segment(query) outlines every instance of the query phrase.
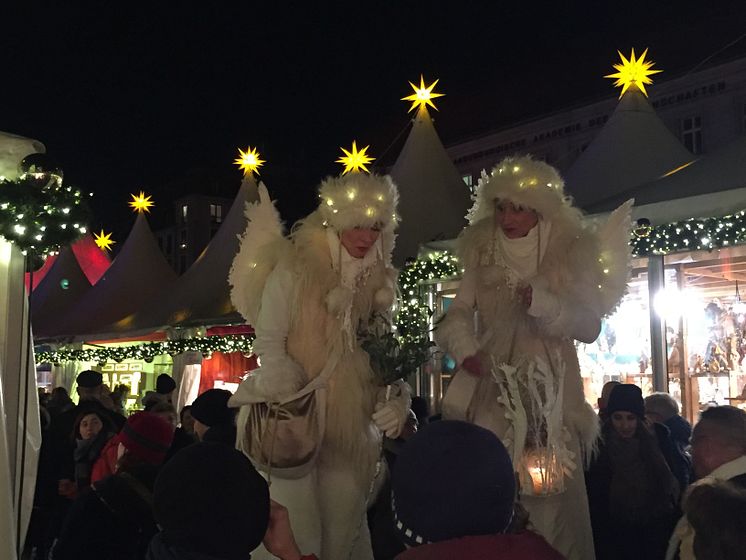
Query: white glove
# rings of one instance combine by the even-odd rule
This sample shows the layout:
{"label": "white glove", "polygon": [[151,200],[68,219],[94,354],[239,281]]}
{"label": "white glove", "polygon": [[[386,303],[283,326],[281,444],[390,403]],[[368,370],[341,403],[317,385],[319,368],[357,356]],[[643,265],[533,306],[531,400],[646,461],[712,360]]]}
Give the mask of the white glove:
{"label": "white glove", "polygon": [[[411,401],[407,384],[402,383],[393,385],[392,388],[396,395],[392,397],[388,401],[380,400],[375,406],[375,411],[372,416],[372,419],[377,428],[383,432],[385,436],[391,439],[395,439],[399,437],[408,416]],[[381,395],[385,394],[386,389],[382,389]]]}

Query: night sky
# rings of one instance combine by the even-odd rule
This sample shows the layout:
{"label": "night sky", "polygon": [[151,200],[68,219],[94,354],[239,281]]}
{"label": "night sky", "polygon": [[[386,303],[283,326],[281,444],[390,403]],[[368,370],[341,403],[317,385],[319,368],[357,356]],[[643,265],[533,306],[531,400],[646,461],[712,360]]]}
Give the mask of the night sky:
{"label": "night sky", "polygon": [[[157,228],[175,197],[192,191],[234,196],[241,174],[232,163],[238,147],[257,146],[267,163],[261,174],[287,220],[292,221],[313,208],[315,184],[326,174],[340,172],[335,163],[341,145],[371,144],[370,153],[391,164],[404,137],[408,105],[398,99],[412,92],[406,81],[440,78],[438,89],[448,95],[439,100],[436,127],[445,143],[532,116],[614,95],[611,81],[602,78],[617,60],[616,49],[648,48],[662,79],[684,73],[746,32],[746,2],[659,1],[635,2],[587,1],[542,3],[485,1],[417,2],[390,0],[362,3],[320,2],[164,2],[24,2],[23,13],[3,13],[0,94],[0,130],[39,139],[65,169],[65,181],[95,194],[93,228],[113,229],[120,242],[133,221],[126,205],[128,193],[142,189],[152,194],[160,212],[153,217]],[[714,61],[726,60],[746,52],[745,39],[717,55]]]}

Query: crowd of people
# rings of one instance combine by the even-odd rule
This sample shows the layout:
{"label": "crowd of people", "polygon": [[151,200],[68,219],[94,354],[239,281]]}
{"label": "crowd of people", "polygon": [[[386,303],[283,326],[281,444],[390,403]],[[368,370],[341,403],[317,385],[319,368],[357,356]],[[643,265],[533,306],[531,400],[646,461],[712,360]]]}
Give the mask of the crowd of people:
{"label": "crowd of people", "polygon": [[[107,392],[98,373],[85,370],[78,377],[80,403],[60,406],[48,401],[41,408],[46,420],[35,508],[28,543],[34,557],[58,560],[95,558],[173,560],[246,559],[260,546],[277,558],[302,559],[286,507],[270,499],[267,483],[244,454],[236,450],[235,410],[228,406],[230,392],[214,389],[205,392],[181,412],[178,426],[168,396],[123,420],[107,400],[96,397]],[[585,473],[596,559],[671,559],[724,560],[742,558],[746,535],[746,412],[731,406],[711,407],[703,412],[693,430],[679,414],[675,400],[663,392],[643,398],[638,386],[611,382],[606,399],[599,402],[600,443]],[[510,454],[493,432],[468,422],[428,417],[426,413],[411,417],[400,438],[387,440],[386,459],[391,468],[390,480],[369,506],[368,522],[376,559],[565,559],[535,526],[522,500]],[[670,424],[691,435],[683,441]],[[66,401],[63,391],[57,390],[56,401]],[[72,417],[70,432],[62,437]]]}
{"label": "crowd of people", "polygon": [[741,558],[746,547],[746,411],[725,405],[706,409],[692,431],[671,396],[660,393],[645,398],[638,386],[610,382],[601,394],[598,416],[585,400],[574,341],[593,341],[624,293],[629,273],[630,201],[611,214],[605,224],[588,226],[565,193],[561,176],[550,166],[529,156],[504,160],[480,180],[467,226],[459,239],[463,276],[456,298],[436,325],[435,340],[460,366],[447,388],[439,415],[430,418],[402,378],[403,348],[390,349],[396,273],[391,261],[397,222],[398,190],[389,177],[353,173],[323,181],[319,188],[320,206],[285,235],[281,220],[264,186],[259,186],[259,201],[247,206],[248,225],[229,277],[234,306],[255,329],[254,349],[262,365],[243,380],[236,392],[209,389],[178,415],[171,402],[175,381],[163,375],[142,401],[146,409],[125,418],[98,372],[84,371],[77,378],[79,404],[73,405],[59,389],[48,408],[31,543],[39,558],[189,560],[264,558],[336,560],[500,559],[573,560],[639,559],[726,560]]}

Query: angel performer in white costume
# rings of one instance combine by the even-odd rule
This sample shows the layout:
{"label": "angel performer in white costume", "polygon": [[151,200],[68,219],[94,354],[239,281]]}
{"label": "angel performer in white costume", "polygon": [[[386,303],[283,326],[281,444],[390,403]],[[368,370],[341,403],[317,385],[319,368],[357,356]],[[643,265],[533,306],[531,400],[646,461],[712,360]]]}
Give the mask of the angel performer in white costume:
{"label": "angel performer in white costume", "polygon": [[564,194],[563,182],[555,168],[527,156],[505,159],[488,174],[483,172],[468,219],[470,223],[459,237],[460,257],[464,272],[457,296],[436,328],[435,342],[454,357],[460,366],[442,402],[443,418],[469,421],[492,430],[507,446],[520,480],[522,504],[528,509],[535,528],[568,559],[593,560],[594,551],[582,465],[592,450],[598,434],[598,418],[585,400],[574,341],[593,342],[599,334],[602,317],[615,309],[627,286],[629,264],[628,242],[631,201],[619,208],[601,228],[583,224],[581,214]]}
{"label": "angel performer in white costume", "polygon": [[[389,315],[394,302],[396,273],[391,264],[398,192],[390,178],[353,173],[339,178],[328,178],[319,186],[320,207],[295,226],[289,236],[284,238],[279,216],[263,185],[259,185],[260,202],[247,207],[248,225],[230,275],[233,303],[255,330],[254,348],[262,366],[243,381],[229,404],[241,407],[238,417],[238,445],[269,478],[271,497],[288,508],[295,537],[304,554],[314,553],[325,560],[373,559],[365,512],[383,475],[380,448],[382,435],[397,438],[410,408],[410,390],[402,381],[386,388],[378,384],[360,342],[375,314]],[[262,551],[256,552],[258,558],[275,558]]]}

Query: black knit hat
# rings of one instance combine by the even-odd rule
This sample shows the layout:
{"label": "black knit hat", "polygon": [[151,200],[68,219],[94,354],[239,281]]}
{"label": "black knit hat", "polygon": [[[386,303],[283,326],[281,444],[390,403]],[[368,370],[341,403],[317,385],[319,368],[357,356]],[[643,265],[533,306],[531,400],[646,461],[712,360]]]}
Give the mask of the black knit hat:
{"label": "black knit hat", "polygon": [[210,427],[218,425],[232,424],[234,420],[235,410],[228,408],[228,401],[231,396],[231,392],[223,389],[210,389],[198,396],[192,404],[191,412],[193,417],[204,425]]}
{"label": "black knit hat", "polygon": [[166,544],[185,550],[197,552],[225,560],[245,560],[261,542],[267,530],[269,514],[269,490],[266,482],[243,454],[227,446],[213,443],[198,443],[190,446],[177,453],[162,469],[156,481],[154,491],[154,515],[162,530],[161,537]]}
{"label": "black knit hat", "polygon": [[392,475],[392,501],[395,530],[403,541],[411,546],[469,536],[503,533],[512,521],[515,492],[514,470],[509,456],[504,446],[492,432],[472,424],[456,421],[439,421],[427,425],[409,440],[398,457]]}
{"label": "black knit hat", "polygon": [[76,382],[79,387],[88,388],[95,388],[100,386],[103,382],[103,378],[101,373],[91,370],[84,370],[77,375]]}
{"label": "black knit hat", "polygon": [[176,388],[176,384],[173,378],[166,374],[160,374],[156,380],[156,391],[157,393],[166,395],[172,392]]}
{"label": "black knit hat", "polygon": [[641,418],[645,418],[645,409],[641,388],[632,384],[620,384],[613,388],[609,398],[606,410],[608,416],[617,411],[625,411],[630,412]]}

